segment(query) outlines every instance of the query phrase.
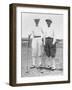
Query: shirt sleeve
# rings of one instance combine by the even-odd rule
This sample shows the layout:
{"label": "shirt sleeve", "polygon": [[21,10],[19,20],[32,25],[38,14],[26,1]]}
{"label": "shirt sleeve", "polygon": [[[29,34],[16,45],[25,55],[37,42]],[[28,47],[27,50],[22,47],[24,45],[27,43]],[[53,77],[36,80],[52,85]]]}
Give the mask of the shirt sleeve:
{"label": "shirt sleeve", "polygon": [[55,30],[53,30],[53,40],[54,44],[56,41],[56,37]]}

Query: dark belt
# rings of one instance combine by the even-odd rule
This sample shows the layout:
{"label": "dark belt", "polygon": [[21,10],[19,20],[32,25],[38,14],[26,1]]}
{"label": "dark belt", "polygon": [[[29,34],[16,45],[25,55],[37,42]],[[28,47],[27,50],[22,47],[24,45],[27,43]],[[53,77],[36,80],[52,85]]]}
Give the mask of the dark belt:
{"label": "dark belt", "polygon": [[34,38],[38,38],[42,36],[34,36]]}
{"label": "dark belt", "polygon": [[51,37],[46,37],[46,39],[54,39]]}

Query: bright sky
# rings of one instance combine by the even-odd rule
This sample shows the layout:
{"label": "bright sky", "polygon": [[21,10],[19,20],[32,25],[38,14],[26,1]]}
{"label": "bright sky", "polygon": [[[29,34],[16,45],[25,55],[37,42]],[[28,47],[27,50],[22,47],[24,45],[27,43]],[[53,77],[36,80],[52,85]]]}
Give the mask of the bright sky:
{"label": "bright sky", "polygon": [[28,36],[28,33],[32,31],[35,25],[33,18],[34,19],[39,18],[40,20],[39,24],[41,28],[42,26],[43,30],[47,29],[47,25],[45,21],[45,19],[51,19],[53,23],[52,22],[51,28],[55,30],[55,34],[57,39],[62,39],[63,37],[63,15],[61,14],[49,14],[51,13],[47,14],[39,14],[35,13],[37,14],[33,13],[22,13],[22,18],[21,16],[22,20],[22,38],[24,38]]}

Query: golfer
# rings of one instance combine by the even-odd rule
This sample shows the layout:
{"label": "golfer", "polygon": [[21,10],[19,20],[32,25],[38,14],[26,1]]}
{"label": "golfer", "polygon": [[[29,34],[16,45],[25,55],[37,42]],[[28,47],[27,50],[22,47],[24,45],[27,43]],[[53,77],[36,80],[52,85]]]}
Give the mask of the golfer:
{"label": "golfer", "polygon": [[44,49],[48,58],[48,59],[50,63],[48,66],[48,68],[51,68],[51,70],[55,70],[56,69],[55,62],[56,48],[56,42],[55,31],[52,29],[51,28],[52,22],[53,24],[52,20],[48,19],[45,20],[45,21],[47,25],[47,30],[45,32],[45,45]]}
{"label": "golfer", "polygon": [[36,59],[38,61],[38,65],[37,66],[40,67],[42,63],[41,64],[42,60],[42,42],[43,44],[42,40],[43,36],[43,32],[41,27],[39,27],[39,23],[40,19],[34,19],[35,27],[31,34],[32,42],[32,64],[31,68],[35,68],[36,67]]}

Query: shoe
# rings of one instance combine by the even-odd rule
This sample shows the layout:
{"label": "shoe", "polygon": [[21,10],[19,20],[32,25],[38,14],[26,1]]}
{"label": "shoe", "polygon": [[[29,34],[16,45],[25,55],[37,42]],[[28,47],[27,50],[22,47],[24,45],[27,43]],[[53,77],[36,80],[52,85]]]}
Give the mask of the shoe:
{"label": "shoe", "polygon": [[49,64],[47,68],[50,69],[51,69],[51,65],[50,67]]}
{"label": "shoe", "polygon": [[50,67],[49,65],[44,68],[46,69],[51,69],[51,65]]}
{"label": "shoe", "polygon": [[56,69],[55,65],[54,67],[51,67],[52,72],[53,71],[56,70]]}
{"label": "shoe", "polygon": [[35,68],[35,65],[32,65],[30,68],[30,69]]}

